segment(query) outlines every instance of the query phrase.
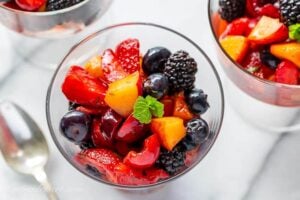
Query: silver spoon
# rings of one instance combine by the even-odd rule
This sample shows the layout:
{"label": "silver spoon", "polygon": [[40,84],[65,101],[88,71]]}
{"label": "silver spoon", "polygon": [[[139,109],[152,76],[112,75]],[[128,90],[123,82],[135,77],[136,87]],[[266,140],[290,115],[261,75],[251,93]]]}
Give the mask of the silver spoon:
{"label": "silver spoon", "polygon": [[7,101],[0,103],[0,149],[6,162],[11,168],[20,173],[33,175],[35,178],[42,186],[46,192],[49,200],[56,200],[57,197],[53,189],[48,180],[47,176],[45,172],[44,167],[48,159],[49,152],[47,143],[40,129],[30,116],[23,110],[18,106],[11,102]]}

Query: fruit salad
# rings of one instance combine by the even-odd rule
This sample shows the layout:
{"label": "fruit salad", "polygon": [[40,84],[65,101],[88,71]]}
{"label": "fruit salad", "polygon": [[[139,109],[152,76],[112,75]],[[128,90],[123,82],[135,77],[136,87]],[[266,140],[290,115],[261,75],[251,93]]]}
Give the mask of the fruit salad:
{"label": "fruit salad", "polygon": [[173,52],[161,46],[150,48],[144,55],[140,50],[139,40],[130,38],[119,43],[115,49],[107,49],[90,59],[82,66],[71,66],[68,71],[61,87],[63,93],[69,102],[69,110],[62,118],[60,122],[61,134],[80,149],[73,159],[88,173],[101,179],[114,184],[139,186],[153,184],[180,173],[193,164],[198,158],[200,146],[210,137],[209,124],[201,117],[209,108],[208,97],[203,90],[194,87],[197,69],[197,62],[184,49]]}
{"label": "fruit salad", "polygon": [[300,69],[300,0],[219,0],[219,12],[215,19],[217,26],[215,30],[222,48],[226,51],[229,56],[244,69],[255,76],[264,79],[284,84],[299,85]]}
{"label": "fruit salad", "polygon": [[13,9],[20,10],[36,12],[46,12],[59,10],[67,8],[77,4],[84,1],[85,0],[11,0],[9,1],[4,3],[4,5],[8,7]]}

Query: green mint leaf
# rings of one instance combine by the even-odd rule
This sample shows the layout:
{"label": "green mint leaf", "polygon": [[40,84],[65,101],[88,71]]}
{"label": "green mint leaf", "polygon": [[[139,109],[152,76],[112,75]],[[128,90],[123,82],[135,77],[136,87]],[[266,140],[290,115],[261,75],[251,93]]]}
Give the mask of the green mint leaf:
{"label": "green mint leaf", "polygon": [[151,113],[149,109],[149,106],[147,102],[144,98],[140,96],[136,101],[134,106],[134,110],[133,114],[134,118],[135,118],[141,123],[145,124],[149,124],[151,121],[151,117],[152,119]]}
{"label": "green mint leaf", "polygon": [[300,41],[300,23],[295,23],[297,24],[291,25],[289,27],[289,35],[290,39],[296,40]]}
{"label": "green mint leaf", "polygon": [[135,103],[134,108],[133,116],[141,123],[145,124],[149,124],[151,122],[152,116],[158,117],[162,117],[164,113],[164,105],[157,100],[157,99],[153,97],[148,95],[146,98],[140,97],[139,96]]}
{"label": "green mint leaf", "polygon": [[150,112],[151,112],[153,116],[158,117],[162,117],[164,113],[164,105],[157,100],[157,99],[153,97],[148,95],[146,98],[145,98],[149,106]]}
{"label": "green mint leaf", "polygon": [[248,67],[247,70],[248,72],[252,73],[256,72],[259,68],[260,67],[254,66],[250,66],[252,67]]}
{"label": "green mint leaf", "polygon": [[160,103],[161,102],[157,102],[153,104],[150,108],[150,110],[153,116],[158,117],[163,117],[164,113],[164,104]]}

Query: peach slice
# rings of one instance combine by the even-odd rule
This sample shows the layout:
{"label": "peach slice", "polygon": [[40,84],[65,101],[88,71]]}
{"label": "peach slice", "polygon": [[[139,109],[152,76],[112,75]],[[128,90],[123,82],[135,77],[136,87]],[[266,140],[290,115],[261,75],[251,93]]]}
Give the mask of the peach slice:
{"label": "peach slice", "polygon": [[186,133],[186,132],[183,119],[182,119],[178,117],[165,117],[161,118],[156,118],[151,121],[151,125],[150,125],[152,132],[158,135],[161,143],[163,147],[170,151],[185,137]]}
{"label": "peach slice", "polygon": [[281,59],[285,59],[290,61],[292,62],[300,68],[300,43],[296,42],[290,42],[292,43],[287,43],[277,44],[271,45],[270,50],[271,53],[275,56]]}
{"label": "peach slice", "polygon": [[247,53],[249,44],[247,38],[243,36],[226,36],[226,37],[220,40],[220,44],[233,60],[240,63],[243,59],[246,54]]}
{"label": "peach slice", "polygon": [[107,105],[119,114],[124,117],[128,116],[132,113],[135,102],[139,95],[141,90],[141,83],[139,72],[136,72],[130,75],[129,75],[123,79],[118,80],[110,84],[109,85],[104,101],[105,101]]}

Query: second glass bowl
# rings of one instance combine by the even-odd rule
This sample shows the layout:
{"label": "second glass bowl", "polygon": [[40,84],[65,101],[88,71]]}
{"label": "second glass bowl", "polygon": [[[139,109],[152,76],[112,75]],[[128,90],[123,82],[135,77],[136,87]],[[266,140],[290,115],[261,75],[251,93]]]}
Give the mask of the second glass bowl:
{"label": "second glass bowl", "polygon": [[0,3],[0,21],[3,25],[12,30],[27,36],[35,37],[48,38],[59,38],[67,36],[81,31],[87,26],[99,19],[102,14],[107,10],[112,0],[85,0],[85,1],[65,9],[55,11],[41,12],[32,12],[13,9],[6,6]]}
{"label": "second glass bowl", "polygon": [[298,122],[296,118],[300,113],[300,85],[290,85],[278,83],[263,79],[255,76],[246,70],[234,61],[221,46],[219,42],[219,30],[222,29],[218,12],[219,8],[219,1],[213,0],[208,0],[208,15],[216,46],[218,56],[220,63],[231,82],[227,81],[226,85],[229,90],[229,95],[230,101],[239,114],[248,122],[260,128],[268,131],[279,132],[296,130],[300,130],[300,122]]}
{"label": "second glass bowl", "polygon": [[[202,49],[189,39],[183,35],[175,31],[168,28],[153,24],[145,23],[129,23],[125,24],[121,24],[105,28],[91,35],[74,47],[66,56],[59,66],[55,73],[50,85],[47,96],[46,111],[48,124],[54,141],[62,154],[66,159],[70,163],[78,170],[89,177],[103,183],[125,189],[136,188],[134,189],[147,188],[159,185],[173,180],[186,173],[200,162],[207,154],[213,145],[219,133],[223,118],[224,106],[223,91],[219,77],[213,65]],[[141,52],[144,53],[150,48],[157,46],[162,46],[167,47],[170,51],[174,52],[181,49],[186,50],[198,62],[198,71],[196,77],[196,87],[204,90],[208,95],[208,101],[210,105],[209,109],[202,117],[208,122],[210,129],[210,135],[208,140],[200,146],[200,150],[198,152],[196,161],[189,167],[181,173],[166,180],[150,185],[128,186],[114,184],[88,173],[83,167],[74,160],[74,156],[80,151],[79,147],[68,141],[61,134],[59,128],[60,121],[62,117],[68,110],[68,102],[61,91],[61,87],[68,69],[73,65],[82,65],[90,58],[109,48],[115,47],[121,41],[128,38],[135,38],[139,39],[141,46]]]}

